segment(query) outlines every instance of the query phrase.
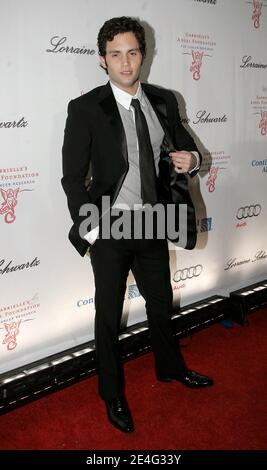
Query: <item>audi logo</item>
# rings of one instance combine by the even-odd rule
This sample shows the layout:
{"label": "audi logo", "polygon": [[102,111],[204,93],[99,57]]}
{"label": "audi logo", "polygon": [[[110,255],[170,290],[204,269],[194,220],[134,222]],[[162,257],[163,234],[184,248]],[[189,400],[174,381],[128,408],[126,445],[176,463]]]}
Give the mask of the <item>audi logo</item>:
{"label": "audi logo", "polygon": [[197,265],[181,269],[176,271],[174,274],[173,278],[174,282],[178,282],[182,280],[183,281],[187,279],[191,279],[191,278],[200,276],[203,270],[203,266],[200,264]]}
{"label": "audi logo", "polygon": [[238,220],[244,219],[249,217],[258,216],[261,212],[261,206],[260,204],[257,204],[253,205],[241,207],[238,210],[236,216]]}

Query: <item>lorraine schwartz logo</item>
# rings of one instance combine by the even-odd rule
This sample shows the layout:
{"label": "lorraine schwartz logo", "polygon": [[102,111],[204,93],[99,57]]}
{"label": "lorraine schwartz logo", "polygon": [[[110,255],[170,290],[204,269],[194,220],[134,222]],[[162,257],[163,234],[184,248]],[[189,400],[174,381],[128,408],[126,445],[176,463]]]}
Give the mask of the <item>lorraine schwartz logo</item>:
{"label": "lorraine schwartz logo", "polygon": [[26,193],[34,190],[34,186],[40,173],[34,171],[30,171],[27,166],[23,166],[16,168],[0,168],[0,220],[3,219],[4,223],[8,224],[13,223],[16,219],[16,210],[21,193]]}
{"label": "lorraine schwartz logo", "polygon": [[0,305],[0,335],[3,329],[3,334],[2,341],[0,341],[0,344],[5,346],[8,352],[14,350],[17,346],[17,338],[21,330],[22,325],[27,322],[32,321],[36,319],[36,315],[40,307],[39,297],[37,293],[31,299],[23,300],[16,303],[13,302],[11,305]]}
{"label": "lorraine schwartz logo", "polygon": [[177,41],[180,46],[182,50],[182,55],[189,55],[191,59],[191,62],[189,66],[189,70],[192,74],[192,78],[197,81],[201,78],[201,70],[203,63],[204,57],[212,57],[212,53],[216,45],[216,42],[212,40],[208,34],[201,34],[186,32],[178,36]]}
{"label": "lorraine schwartz logo", "polygon": [[194,121],[193,120],[193,124],[201,124],[220,123],[225,123],[227,122],[227,118],[225,114],[222,115],[224,116],[211,116],[210,113],[205,110],[201,110],[196,113],[196,117]]}
{"label": "lorraine schwartz logo", "polygon": [[28,126],[28,122],[25,120],[24,115],[22,118],[17,121],[13,120],[14,121],[4,121],[0,122],[0,128],[19,128],[23,127],[23,128]]}
{"label": "lorraine schwartz logo", "polygon": [[241,63],[240,68],[244,69],[249,68],[261,69],[265,69],[267,68],[267,64],[265,63],[258,62],[254,62],[251,56],[249,55],[244,55],[241,60]]}
{"label": "lorraine schwartz logo", "polygon": [[3,275],[11,273],[17,271],[21,271],[25,269],[36,267],[40,264],[40,260],[36,257],[30,262],[28,261],[24,263],[15,265],[13,264],[13,260],[10,260],[7,264],[5,260],[6,259],[0,259],[0,275]]}
{"label": "lorraine schwartz logo", "polygon": [[88,55],[92,56],[96,53],[95,49],[86,48],[85,46],[79,47],[69,46],[63,45],[67,42],[67,37],[53,36],[50,40],[50,45],[53,46],[48,49],[46,49],[46,52],[53,53],[63,53],[61,52],[67,53],[83,55]]}
{"label": "lorraine schwartz logo", "polygon": [[233,268],[237,268],[242,265],[251,263],[259,261],[266,260],[267,259],[267,255],[265,251],[264,250],[261,250],[257,251],[253,258],[249,258],[241,260],[237,260],[237,258],[232,258],[227,261],[225,266],[224,269],[225,271]]}

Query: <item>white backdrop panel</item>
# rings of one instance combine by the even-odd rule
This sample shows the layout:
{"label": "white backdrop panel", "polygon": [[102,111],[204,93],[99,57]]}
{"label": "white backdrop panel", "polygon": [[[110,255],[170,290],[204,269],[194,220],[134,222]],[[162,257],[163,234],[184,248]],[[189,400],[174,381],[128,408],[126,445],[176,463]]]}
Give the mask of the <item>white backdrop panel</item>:
{"label": "white backdrop panel", "polygon": [[[266,54],[267,26],[267,1],[263,1],[259,27],[255,27],[252,20],[253,2],[242,0],[216,0],[209,2],[193,0],[144,1],[102,0],[49,0],[45,2],[30,0],[1,1],[0,30],[1,48],[0,129],[1,146],[0,169],[0,222],[1,244],[0,267],[0,372],[7,371],[92,339],[94,332],[94,282],[89,257],[80,258],[66,237],[71,224],[61,183],[61,152],[67,105],[70,100],[106,82],[107,77],[98,64],[96,39],[99,29],[107,18],[125,15],[139,17],[147,30],[148,56],[143,68],[142,79],[173,90],[177,97],[181,115],[204,155],[204,161],[199,175],[190,184],[197,210],[199,234],[197,248],[192,251],[176,250],[170,245],[172,283],[175,303],[187,304],[216,293],[227,295],[230,291],[266,277],[266,244],[267,216],[266,212],[267,140],[267,58]],[[130,273],[125,300],[123,323],[128,325],[145,320],[144,303]],[[196,276],[183,280],[182,270],[196,266]],[[252,216],[245,219],[246,207],[250,207]],[[71,53],[66,47],[76,48],[76,53]],[[197,62],[202,53],[202,63]],[[91,52],[82,54],[78,50]]]}

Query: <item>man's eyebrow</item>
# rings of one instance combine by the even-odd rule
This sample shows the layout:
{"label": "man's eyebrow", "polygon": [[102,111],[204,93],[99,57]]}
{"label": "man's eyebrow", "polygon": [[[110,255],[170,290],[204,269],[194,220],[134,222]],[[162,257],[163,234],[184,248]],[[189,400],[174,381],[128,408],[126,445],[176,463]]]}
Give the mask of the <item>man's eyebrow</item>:
{"label": "man's eyebrow", "polygon": [[[119,53],[123,51],[117,50],[111,50],[107,52],[110,54],[111,53]],[[133,49],[129,49],[127,52],[139,51],[139,48],[131,48]]]}

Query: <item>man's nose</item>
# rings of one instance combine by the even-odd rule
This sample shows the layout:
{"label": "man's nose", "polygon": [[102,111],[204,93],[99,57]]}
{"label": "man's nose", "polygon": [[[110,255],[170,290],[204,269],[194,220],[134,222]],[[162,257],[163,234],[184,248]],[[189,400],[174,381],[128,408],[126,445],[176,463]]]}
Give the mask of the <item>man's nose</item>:
{"label": "man's nose", "polygon": [[129,57],[128,56],[124,56],[126,57],[123,57],[122,61],[124,65],[128,65],[129,61]]}

